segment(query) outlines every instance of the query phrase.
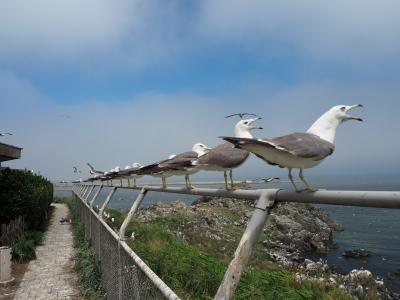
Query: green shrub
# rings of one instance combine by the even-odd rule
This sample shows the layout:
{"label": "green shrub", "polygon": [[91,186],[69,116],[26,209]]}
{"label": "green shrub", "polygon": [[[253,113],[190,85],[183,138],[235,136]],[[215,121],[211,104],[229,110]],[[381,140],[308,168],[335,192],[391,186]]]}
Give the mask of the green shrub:
{"label": "green shrub", "polygon": [[78,276],[78,281],[81,294],[86,299],[95,299],[97,300],[106,299],[105,293],[101,284],[101,275],[97,265],[94,251],[91,246],[89,241],[85,240],[85,235],[84,226],[79,219],[75,202],[68,198],[57,198],[57,201],[65,203],[69,206],[72,219],[73,229],[74,234],[75,254],[74,258],[75,266]]}
{"label": "green shrub", "polygon": [[33,241],[36,247],[37,246],[42,245],[43,243],[44,236],[44,232],[42,231],[26,231],[24,234],[26,238],[26,239],[33,240]]}
{"label": "green shrub", "polygon": [[35,175],[28,171],[5,168],[0,170],[0,224],[6,223],[20,216],[23,216],[28,229],[35,230],[42,229],[48,216],[48,209],[53,197],[53,186],[51,182],[41,176]]}
{"label": "green shrub", "polygon": [[12,241],[11,245],[12,249],[12,258],[20,262],[26,262],[32,259],[36,258],[35,247],[35,241],[31,239],[29,239],[24,235],[23,235],[18,238]]}

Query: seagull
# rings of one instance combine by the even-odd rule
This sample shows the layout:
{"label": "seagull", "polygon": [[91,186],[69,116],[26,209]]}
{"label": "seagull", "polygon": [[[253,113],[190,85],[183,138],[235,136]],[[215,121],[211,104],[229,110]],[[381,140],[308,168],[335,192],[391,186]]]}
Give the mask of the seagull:
{"label": "seagull", "polygon": [[267,178],[261,178],[253,180],[255,181],[261,181],[266,183],[275,182],[273,181],[278,181],[281,179],[278,177],[269,177]]}
{"label": "seagull", "polygon": [[[233,184],[232,169],[236,168],[245,162],[249,155],[249,152],[244,150],[233,147],[231,143],[225,142],[215,147],[192,163],[194,165],[203,170],[220,171],[224,171],[225,187],[228,190],[227,171],[229,171],[231,186],[233,190]],[[253,123],[261,118],[259,117],[255,117],[257,118],[240,120],[235,126],[234,132],[236,137],[241,138],[246,138],[250,139],[254,136],[249,132],[254,129],[262,129],[262,127],[257,127],[253,126]]]}
{"label": "seagull", "polygon": [[12,133],[8,132],[0,132],[0,136],[13,135]]}
{"label": "seagull", "polygon": [[142,167],[136,174],[141,175],[149,175],[162,178],[163,188],[166,188],[166,178],[174,175],[178,176],[185,175],[185,184],[188,189],[193,188],[190,182],[189,175],[193,174],[198,171],[198,168],[191,163],[203,155],[205,155],[210,149],[212,149],[201,143],[197,143],[192,146],[192,151],[188,151],[177,155],[173,154],[168,159],[164,160]]}
{"label": "seagull", "polygon": [[98,177],[103,176],[105,172],[103,171],[95,170],[93,166],[89,163],[86,164],[88,165],[90,174],[94,177]]}
{"label": "seagull", "polygon": [[[337,127],[342,123],[348,120],[353,120],[362,121],[362,119],[348,114],[349,111],[355,108],[362,107],[361,103],[352,105],[338,105],[333,107],[325,113],[316,121],[312,125],[305,133],[295,133],[270,139],[256,139],[244,137],[221,137],[225,140],[235,145],[235,147],[249,151],[265,161],[269,164],[287,168],[289,170],[288,177],[296,191],[300,192],[305,190],[312,191],[318,190],[311,186],[305,179],[303,175],[303,169],[311,168],[320,164],[324,159],[332,154],[335,148],[334,141]],[[301,190],[296,187],[291,172],[293,168],[299,169],[299,176],[306,188]]]}
{"label": "seagull", "polygon": [[127,178],[130,186],[130,178],[133,178],[134,182],[134,187],[136,187],[136,179],[137,179],[144,176],[145,175],[140,175],[136,174],[143,166],[139,163],[136,162],[131,165],[130,167],[129,165],[125,166],[124,170],[122,170],[118,172],[118,176],[120,176],[123,178]]}
{"label": "seagull", "polygon": [[251,113],[239,112],[241,113],[230,114],[232,115],[225,116],[225,118],[229,118],[235,116],[239,116],[242,120],[244,116],[252,116],[259,117],[255,114]]}

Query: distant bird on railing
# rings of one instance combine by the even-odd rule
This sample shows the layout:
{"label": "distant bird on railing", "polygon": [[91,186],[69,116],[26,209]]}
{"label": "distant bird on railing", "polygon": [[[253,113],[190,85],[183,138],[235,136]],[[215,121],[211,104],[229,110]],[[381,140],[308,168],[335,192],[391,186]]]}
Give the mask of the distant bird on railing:
{"label": "distant bird on railing", "polygon": [[259,117],[255,114],[251,113],[240,112],[242,113],[237,113],[226,116],[225,117],[225,118],[229,118],[235,116],[239,116],[242,120],[244,116],[252,116]]}
{"label": "distant bird on railing", "polygon": [[[225,187],[228,190],[227,171],[229,171],[231,186],[232,190],[234,187],[232,172],[232,169],[236,168],[243,164],[249,156],[249,152],[244,150],[238,149],[233,147],[232,144],[226,142],[215,147],[206,154],[200,157],[192,164],[203,170],[220,171],[224,171]],[[234,131],[236,137],[241,137],[252,138],[251,130],[256,129],[262,129],[262,127],[256,127],[252,124],[261,118],[257,116],[257,118],[241,120],[235,125]]]}
{"label": "distant bird on railing", "polygon": [[279,181],[281,179],[278,177],[269,177],[267,178],[261,178],[253,180],[255,181],[259,181],[267,183]]}
{"label": "distant bird on railing", "polygon": [[308,129],[306,133],[295,133],[270,139],[257,139],[245,137],[221,137],[225,140],[232,143],[238,148],[250,151],[269,164],[288,168],[289,172],[288,177],[297,192],[300,192],[293,180],[291,172],[293,168],[300,169],[299,174],[300,178],[307,187],[302,190],[316,191],[317,189],[311,186],[305,179],[303,175],[303,169],[310,168],[317,166],[327,157],[333,153],[335,147],[334,142],[337,127],[342,123],[348,120],[353,120],[362,121],[362,119],[348,114],[351,109],[363,106],[359,104],[353,105],[338,105],[333,107],[325,113]]}
{"label": "distant bird on railing", "polygon": [[7,135],[14,135],[12,133],[8,132],[4,132],[0,131],[0,136],[3,137]]}
{"label": "distant bird on railing", "polygon": [[124,169],[124,170],[119,171],[118,174],[114,175],[118,178],[127,178],[130,186],[130,179],[132,178],[134,182],[134,187],[136,187],[136,179],[143,177],[145,175],[136,174],[143,166],[139,163],[136,162],[132,164],[132,166],[127,165]]}
{"label": "distant bird on railing", "polygon": [[167,159],[151,164],[145,166],[139,169],[135,174],[142,175],[150,175],[156,177],[161,177],[163,186],[165,188],[167,187],[166,178],[174,175],[177,176],[185,175],[185,184],[188,189],[192,188],[189,176],[200,170],[195,166],[191,163],[208,152],[211,149],[205,145],[201,143],[197,143],[192,146],[192,151],[185,152],[177,155],[173,154]]}

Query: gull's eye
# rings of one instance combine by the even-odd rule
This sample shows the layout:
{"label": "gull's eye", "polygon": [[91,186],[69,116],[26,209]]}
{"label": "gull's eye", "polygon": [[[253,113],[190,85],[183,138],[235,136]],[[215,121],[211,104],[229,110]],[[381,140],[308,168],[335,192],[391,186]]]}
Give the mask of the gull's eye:
{"label": "gull's eye", "polygon": [[339,109],[343,112],[345,112],[346,108],[347,107],[343,106]]}
{"label": "gull's eye", "polygon": [[244,122],[245,125],[249,124],[247,123],[249,122]]}

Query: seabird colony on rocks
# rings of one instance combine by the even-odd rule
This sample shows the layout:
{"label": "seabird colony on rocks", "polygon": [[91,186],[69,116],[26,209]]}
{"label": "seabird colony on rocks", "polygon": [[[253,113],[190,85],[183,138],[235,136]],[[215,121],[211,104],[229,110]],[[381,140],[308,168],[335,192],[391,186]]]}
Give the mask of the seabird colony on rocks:
{"label": "seabird colony on rocks", "polygon": [[299,169],[299,176],[305,185],[307,190],[312,191],[318,190],[311,186],[305,179],[303,173],[303,169],[311,168],[317,166],[327,157],[333,153],[335,147],[334,142],[337,127],[342,123],[348,120],[353,120],[362,121],[362,119],[348,114],[350,110],[362,106],[360,103],[353,105],[339,105],[333,107],[325,113],[304,133],[294,133],[270,139],[256,139],[244,137],[223,137],[223,139],[235,145],[235,147],[249,151],[269,164],[287,168],[289,171],[288,176],[296,191],[301,191],[294,182],[291,172],[294,168]]}
{"label": "seabird colony on rocks", "polygon": [[[251,130],[256,129],[263,129],[252,125],[261,117],[250,119],[242,119],[246,115],[257,115],[248,113],[239,113],[230,115],[225,117],[239,116],[241,120],[235,126],[234,137],[222,137],[226,142],[211,149],[200,143],[195,144],[191,150],[177,155],[172,155],[167,159],[144,166],[137,163],[133,164],[131,169],[127,167],[122,171],[118,166],[108,172],[96,171],[89,163],[90,173],[95,176],[91,180],[109,180],[115,178],[133,178],[136,187],[136,179],[145,175],[149,175],[162,178],[163,187],[166,188],[166,178],[174,175],[185,176],[185,183],[187,188],[192,188],[189,176],[200,170],[224,171],[225,189],[229,189],[227,172],[229,171],[230,185],[233,189],[232,169],[236,168],[243,164],[252,152],[269,164],[289,169],[288,177],[296,191],[300,192],[292,178],[292,169],[299,169],[299,176],[306,188],[302,190],[316,191],[305,179],[303,173],[303,169],[311,168],[317,166],[334,151],[334,139],[338,125],[348,120],[355,120],[362,121],[362,119],[348,115],[349,110],[363,106],[359,104],[354,105],[341,105],[335,106],[325,113],[304,133],[294,133],[274,138],[257,139],[252,137]],[[277,178],[262,179],[267,182],[277,179]]]}

